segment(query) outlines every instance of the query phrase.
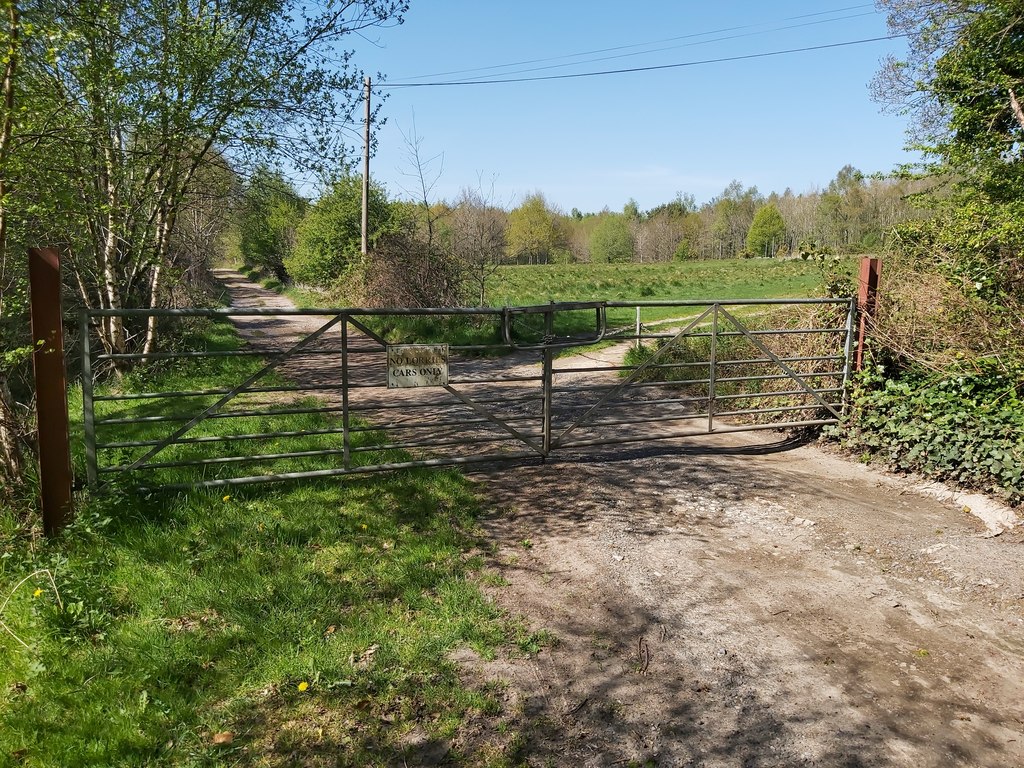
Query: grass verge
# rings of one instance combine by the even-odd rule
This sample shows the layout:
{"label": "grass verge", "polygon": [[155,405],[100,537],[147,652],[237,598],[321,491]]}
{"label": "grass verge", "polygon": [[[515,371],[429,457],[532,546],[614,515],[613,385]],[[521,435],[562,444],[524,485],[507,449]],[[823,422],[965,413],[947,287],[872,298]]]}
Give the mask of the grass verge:
{"label": "grass verge", "polygon": [[[123,487],[80,500],[77,520],[58,541],[46,542],[11,511],[0,513],[0,690],[0,764],[35,766],[382,765],[411,760],[424,743],[449,745],[451,761],[461,764],[506,765],[504,757],[476,759],[458,739],[462,722],[496,715],[501,706],[488,692],[461,685],[448,653],[466,646],[487,657],[505,644],[531,653],[538,639],[493,608],[476,585],[483,562],[477,528],[478,502],[468,482],[454,471],[411,471],[383,476],[245,487],[233,491],[142,494]],[[148,378],[149,389],[201,389],[255,360],[223,357],[197,366],[168,366]],[[214,345],[230,342],[222,325],[204,329]],[[184,478],[197,470],[178,468],[164,479]],[[142,413],[120,404],[120,413]]]}

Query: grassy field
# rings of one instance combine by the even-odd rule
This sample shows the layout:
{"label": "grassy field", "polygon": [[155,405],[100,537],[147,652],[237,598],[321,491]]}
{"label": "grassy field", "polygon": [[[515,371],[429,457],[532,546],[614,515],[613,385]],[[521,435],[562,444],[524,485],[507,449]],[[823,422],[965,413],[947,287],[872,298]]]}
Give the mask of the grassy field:
{"label": "grassy field", "polygon": [[[822,275],[813,263],[797,260],[736,259],[638,264],[511,265],[499,267],[487,282],[487,305],[494,307],[544,304],[553,301],[660,301],[783,298],[805,298],[822,295]],[[394,324],[406,334],[394,337],[394,341],[435,341],[443,338],[452,343],[494,343],[499,337],[495,329],[466,328],[464,323],[449,323],[440,331],[405,321]],[[338,302],[330,294],[262,280],[265,287],[283,292],[301,307],[334,306]],[[556,318],[560,330],[569,335],[584,336],[595,326],[592,312],[580,313],[563,313]],[[694,315],[694,309],[675,307],[644,307],[641,320],[646,324]],[[631,308],[610,308],[607,314],[609,328],[630,328],[635,322],[635,310]],[[846,259],[840,267],[849,276],[856,270],[857,259]],[[532,335],[538,335],[542,317],[523,318],[539,326]]]}
{"label": "grassy field", "polygon": [[[471,485],[457,472],[424,470],[338,481],[315,481],[225,490],[143,494],[121,486],[79,501],[78,521],[57,542],[40,541],[37,529],[11,509],[0,511],[0,757],[0,766],[176,766],[329,764],[363,766],[402,763],[404,736],[414,727],[437,739],[455,739],[452,757],[468,765],[504,766],[514,759],[514,733],[505,733],[511,753],[483,748],[460,756],[457,737],[464,723],[502,715],[497,692],[463,687],[446,655],[456,647],[470,647],[487,657],[501,648],[528,655],[545,642],[494,608],[481,592],[480,583],[498,581],[484,569],[476,521],[480,508]],[[251,358],[220,358],[198,366],[169,367],[147,377],[147,389],[195,389],[221,385],[257,362]],[[210,326],[202,332],[220,349],[234,342],[226,326]],[[197,478],[195,469],[166,470],[162,480]],[[116,413],[148,413],[120,404]],[[227,428],[208,421],[208,435]],[[202,446],[188,447],[191,457],[202,456]],[[293,415],[289,427],[305,426]]]}
{"label": "grassy field", "polygon": [[594,264],[502,266],[488,283],[489,304],[494,306],[533,304],[551,301],[631,300],[654,301],[663,300],[772,298],[777,297],[806,297],[814,294],[820,282],[818,271],[814,265],[800,260],[778,260],[751,259],[673,262],[646,264]]}

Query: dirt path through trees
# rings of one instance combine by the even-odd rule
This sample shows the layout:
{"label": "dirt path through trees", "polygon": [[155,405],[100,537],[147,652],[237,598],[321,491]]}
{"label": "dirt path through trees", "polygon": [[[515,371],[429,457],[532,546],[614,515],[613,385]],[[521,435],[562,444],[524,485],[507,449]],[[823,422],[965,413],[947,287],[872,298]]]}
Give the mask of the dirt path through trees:
{"label": "dirt path through trees", "polygon": [[[501,713],[477,715],[452,743],[438,745],[413,731],[407,765],[440,765],[458,755],[506,754],[531,766],[1015,766],[1024,764],[1024,541],[1020,525],[995,534],[965,508],[922,494],[913,484],[774,432],[705,437],[577,454],[544,465],[495,468],[472,473],[490,511],[482,521],[488,569],[482,581],[496,602],[536,632],[527,653],[486,661],[467,649],[455,653],[468,685],[493,687],[504,701]],[[222,273],[233,297],[282,307],[283,298]],[[282,337],[300,333],[302,318],[278,320]]]}

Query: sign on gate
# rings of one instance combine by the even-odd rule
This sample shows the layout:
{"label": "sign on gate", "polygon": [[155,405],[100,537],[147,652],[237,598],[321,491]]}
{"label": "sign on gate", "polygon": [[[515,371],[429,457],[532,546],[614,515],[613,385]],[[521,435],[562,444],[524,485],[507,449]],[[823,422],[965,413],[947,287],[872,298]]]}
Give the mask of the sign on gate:
{"label": "sign on gate", "polygon": [[448,360],[449,348],[447,344],[441,345],[387,345],[387,385],[388,389],[437,386],[446,386],[449,382]]}

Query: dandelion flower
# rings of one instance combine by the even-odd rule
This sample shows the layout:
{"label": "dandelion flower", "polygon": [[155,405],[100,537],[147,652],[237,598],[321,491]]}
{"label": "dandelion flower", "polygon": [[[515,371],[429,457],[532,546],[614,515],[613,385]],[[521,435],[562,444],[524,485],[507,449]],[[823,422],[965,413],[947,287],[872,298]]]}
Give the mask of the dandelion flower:
{"label": "dandelion flower", "polygon": [[297,689],[300,693],[306,691],[309,687],[309,682],[303,681],[297,685]]}
{"label": "dandelion flower", "polygon": [[36,598],[40,597],[43,594],[44,590],[40,588],[37,588],[33,593],[33,597]]}

